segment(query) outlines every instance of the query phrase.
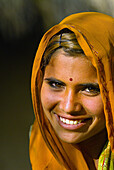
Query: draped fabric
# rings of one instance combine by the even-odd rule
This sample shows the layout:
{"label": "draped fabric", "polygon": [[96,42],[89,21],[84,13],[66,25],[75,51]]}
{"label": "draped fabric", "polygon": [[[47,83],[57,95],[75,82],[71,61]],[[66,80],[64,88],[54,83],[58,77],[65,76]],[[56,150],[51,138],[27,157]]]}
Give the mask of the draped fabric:
{"label": "draped fabric", "polygon": [[[77,40],[84,52],[87,57],[93,64],[97,71],[97,75],[101,93],[102,99],[104,106],[104,111],[106,122],[106,128],[107,130],[109,143],[108,148],[110,147],[110,151],[112,155],[111,159],[114,160],[114,154],[113,156],[114,150],[114,19],[107,15],[101,13],[93,12],[85,12],[83,13],[73,14],[69,16],[64,19],[58,24],[54,26],[48,31],[44,35],[39,45],[34,62],[32,72],[31,85],[32,99],[35,116],[35,121],[31,131],[30,142],[30,158],[33,170],[38,170],[47,168],[48,169],[67,169],[72,170],[76,169],[85,170],[89,169],[89,168],[80,150],[77,148],[74,156],[75,160],[71,160],[72,154],[73,149],[71,144],[67,144],[61,141],[56,135],[52,127],[47,119],[44,115],[40,100],[40,93],[43,77],[40,67],[41,60],[46,47],[51,37],[62,29],[66,28],[72,31],[76,36]],[[101,167],[104,166],[101,160]],[[53,163],[55,167],[51,167]],[[113,160],[111,165],[113,166]]]}

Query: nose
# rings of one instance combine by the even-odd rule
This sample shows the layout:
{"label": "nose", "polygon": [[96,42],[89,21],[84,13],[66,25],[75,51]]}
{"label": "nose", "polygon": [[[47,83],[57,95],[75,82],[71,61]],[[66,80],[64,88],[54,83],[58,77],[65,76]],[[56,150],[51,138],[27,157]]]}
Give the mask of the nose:
{"label": "nose", "polygon": [[59,104],[59,108],[63,111],[67,113],[72,114],[76,112],[80,112],[82,108],[82,107],[81,103],[79,99],[75,93],[74,90],[67,90],[63,95]]}

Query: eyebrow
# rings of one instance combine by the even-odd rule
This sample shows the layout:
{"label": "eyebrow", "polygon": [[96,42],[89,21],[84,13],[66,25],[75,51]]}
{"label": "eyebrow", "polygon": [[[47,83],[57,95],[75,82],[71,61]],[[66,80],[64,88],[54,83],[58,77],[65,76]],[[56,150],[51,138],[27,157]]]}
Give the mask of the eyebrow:
{"label": "eyebrow", "polygon": [[[99,84],[97,83],[81,83],[77,85],[79,86],[77,87],[94,87],[99,88]],[[64,86],[65,84],[65,83],[58,79],[51,77],[49,78],[44,78],[44,80],[48,81],[52,81],[63,84]]]}
{"label": "eyebrow", "polygon": [[83,86],[84,87],[91,87],[89,86],[99,88],[99,84],[97,83],[81,83],[83,84],[78,84],[79,87]]}
{"label": "eyebrow", "polygon": [[65,83],[60,80],[56,79],[52,77],[48,78],[45,78],[43,79],[49,82],[51,81],[62,84],[63,85],[65,85]]}

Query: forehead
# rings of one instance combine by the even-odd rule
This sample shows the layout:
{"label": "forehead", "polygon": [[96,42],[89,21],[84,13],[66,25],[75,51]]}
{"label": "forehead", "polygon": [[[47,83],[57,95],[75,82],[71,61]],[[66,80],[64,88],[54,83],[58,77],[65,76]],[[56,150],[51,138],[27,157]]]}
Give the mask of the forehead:
{"label": "forehead", "polygon": [[80,78],[87,79],[93,78],[93,79],[97,78],[96,70],[93,66],[91,62],[82,54],[78,54],[75,56],[70,56],[67,54],[61,49],[58,49],[52,56],[50,62],[47,66],[45,70],[45,72],[44,76],[56,77],[56,78],[60,79],[62,76],[62,79],[66,79],[73,78],[80,80]]}

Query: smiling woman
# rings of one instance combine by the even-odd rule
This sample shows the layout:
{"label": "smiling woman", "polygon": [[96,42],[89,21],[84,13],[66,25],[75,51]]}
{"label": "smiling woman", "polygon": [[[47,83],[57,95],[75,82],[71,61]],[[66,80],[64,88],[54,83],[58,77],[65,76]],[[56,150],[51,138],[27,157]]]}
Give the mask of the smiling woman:
{"label": "smiling woman", "polygon": [[[81,54],[76,55],[75,57],[69,56],[63,50],[59,49],[53,54],[51,59],[45,70],[44,78],[41,90],[41,101],[44,112],[51,124],[58,136],[64,141],[70,143],[78,143],[83,141],[102,131],[106,131],[105,126],[105,122],[103,108],[103,104],[99,90],[97,76],[96,71],[88,59]],[[73,77],[73,81],[71,83],[69,80],[70,75]],[[104,143],[106,140],[105,138],[106,136],[104,132],[105,137],[102,136],[101,141],[104,137]]]}
{"label": "smiling woman", "polygon": [[[95,169],[112,170],[114,162],[114,128],[113,124],[114,118],[113,107],[113,75],[112,77],[114,50],[113,23],[113,19],[106,15],[98,13],[90,13],[86,13],[74,14],[66,18],[59,24],[53,27],[46,33],[42,39],[37,52],[33,67],[32,78],[31,84],[33,105],[36,118],[31,132],[30,141],[30,157],[33,170],[53,169],[86,170]],[[45,151],[45,155],[40,153]]]}

